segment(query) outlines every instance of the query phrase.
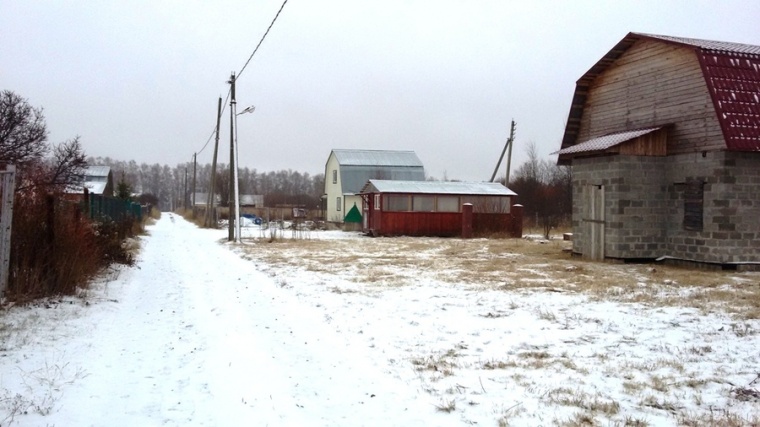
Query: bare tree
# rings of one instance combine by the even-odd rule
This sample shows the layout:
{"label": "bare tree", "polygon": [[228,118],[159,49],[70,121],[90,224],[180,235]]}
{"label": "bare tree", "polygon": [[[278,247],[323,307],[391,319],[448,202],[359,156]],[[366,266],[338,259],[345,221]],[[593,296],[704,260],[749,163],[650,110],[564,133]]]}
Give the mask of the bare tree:
{"label": "bare tree", "polygon": [[41,109],[31,107],[27,100],[10,91],[7,90],[0,92],[0,163],[12,163],[22,166],[27,163],[41,158],[48,152],[47,133],[44,116]]}

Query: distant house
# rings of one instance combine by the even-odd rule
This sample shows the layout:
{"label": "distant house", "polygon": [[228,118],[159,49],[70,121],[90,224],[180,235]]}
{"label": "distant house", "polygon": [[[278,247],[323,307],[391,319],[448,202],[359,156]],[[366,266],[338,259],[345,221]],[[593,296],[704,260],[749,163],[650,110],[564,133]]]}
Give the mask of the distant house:
{"label": "distant house", "polygon": [[502,233],[517,237],[522,236],[522,207],[512,205],[512,201],[516,194],[500,183],[478,182],[391,181],[371,179],[365,184],[360,193],[363,200],[363,231],[373,235],[388,236],[398,235],[417,236],[437,236],[446,237],[462,235],[462,206],[466,203],[472,204],[473,208],[472,228],[475,233]]}
{"label": "distant house", "polygon": [[365,150],[356,150],[336,149],[331,151],[325,166],[325,190],[324,197],[326,201],[325,212],[327,221],[338,222],[343,222],[345,216],[353,205],[362,206],[362,199],[358,194],[365,183],[370,179],[425,181],[424,165],[413,151]]}
{"label": "distant house", "polygon": [[264,195],[240,194],[240,206],[247,207],[253,207],[264,208]]}
{"label": "distant house", "polygon": [[86,188],[90,194],[102,195],[110,197],[114,197],[114,190],[113,175],[109,166],[86,166],[82,172],[82,180],[81,184],[69,186],[66,192],[72,194],[82,194]]}
{"label": "distant house", "polygon": [[[193,206],[201,207],[206,207],[208,204],[209,193],[203,192],[197,192],[190,196],[193,198],[190,201]],[[219,194],[214,194],[214,201],[213,205],[217,207],[220,205],[221,197]]]}
{"label": "distant house", "polygon": [[583,75],[577,82],[559,155],[559,163],[572,165],[573,195],[573,252],[594,259],[639,260],[665,258],[745,268],[760,262],[760,83],[760,46],[646,34],[629,33]]}

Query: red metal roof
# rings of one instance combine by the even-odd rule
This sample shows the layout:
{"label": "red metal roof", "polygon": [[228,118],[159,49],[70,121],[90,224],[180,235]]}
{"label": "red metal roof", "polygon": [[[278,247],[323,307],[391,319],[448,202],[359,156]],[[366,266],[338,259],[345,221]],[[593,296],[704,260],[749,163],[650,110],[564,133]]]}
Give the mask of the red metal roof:
{"label": "red metal roof", "polygon": [[728,150],[739,151],[760,151],[760,46],[736,43],[637,33],[629,33],[611,50],[578,80],[561,146],[563,150],[576,144],[577,137],[589,86],[593,80],[603,72],[638,40],[647,39],[683,46],[694,50],[700,63],[708,90],[711,95]]}

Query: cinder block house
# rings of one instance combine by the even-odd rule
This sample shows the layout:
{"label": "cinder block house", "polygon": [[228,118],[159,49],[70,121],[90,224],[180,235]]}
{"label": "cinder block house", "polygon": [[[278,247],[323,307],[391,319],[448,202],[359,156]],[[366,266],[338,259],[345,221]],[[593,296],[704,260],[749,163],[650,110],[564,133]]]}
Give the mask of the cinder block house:
{"label": "cinder block house", "polygon": [[325,220],[333,222],[343,222],[346,215],[355,203],[359,210],[362,206],[362,200],[358,193],[369,179],[425,181],[424,165],[413,151],[365,150],[333,149],[329,155],[325,168]]}
{"label": "cinder block house", "polygon": [[625,260],[671,259],[716,264],[725,267],[755,268],[760,262],[760,46],[646,34],[629,33],[583,75],[577,82],[559,154],[558,163],[572,165],[573,183],[573,252],[594,259],[611,258]]}

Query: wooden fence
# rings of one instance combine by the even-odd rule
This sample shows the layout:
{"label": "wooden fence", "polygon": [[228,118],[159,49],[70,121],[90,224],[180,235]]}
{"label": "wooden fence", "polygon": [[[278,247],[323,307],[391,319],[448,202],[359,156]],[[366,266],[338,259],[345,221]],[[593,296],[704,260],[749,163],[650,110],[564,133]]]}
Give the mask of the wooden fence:
{"label": "wooden fence", "polygon": [[12,222],[15,184],[15,166],[9,164],[4,170],[0,171],[0,297],[1,299],[7,286],[10,257],[11,231]]}

